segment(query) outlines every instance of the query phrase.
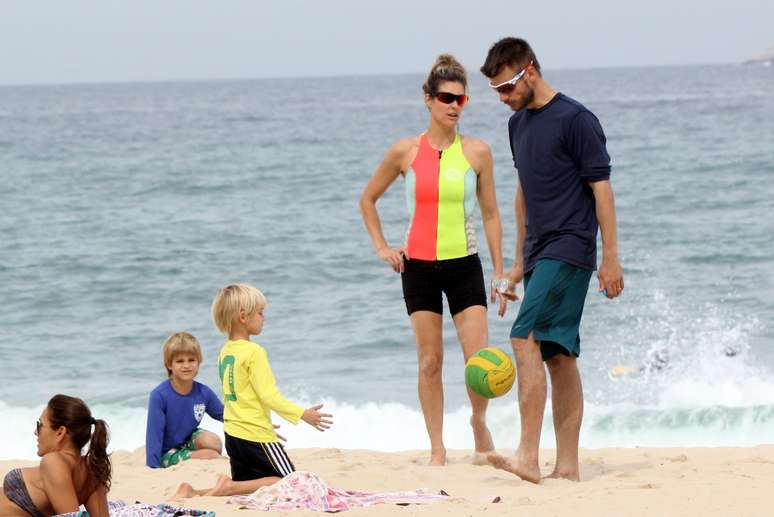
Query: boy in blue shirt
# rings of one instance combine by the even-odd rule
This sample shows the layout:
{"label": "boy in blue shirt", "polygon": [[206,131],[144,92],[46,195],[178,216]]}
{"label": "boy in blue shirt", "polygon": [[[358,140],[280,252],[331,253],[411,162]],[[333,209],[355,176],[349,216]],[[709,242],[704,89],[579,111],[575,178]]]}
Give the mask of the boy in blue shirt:
{"label": "boy in blue shirt", "polygon": [[146,435],[146,465],[152,468],[165,468],[189,459],[211,459],[220,457],[222,446],[220,438],[214,433],[199,429],[198,426],[205,412],[216,420],[223,422],[223,404],[210,388],[194,380],[202,360],[201,348],[195,337],[185,332],[179,332],[170,336],[164,344],[163,351],[164,362],[169,378],[157,386],[150,394]]}

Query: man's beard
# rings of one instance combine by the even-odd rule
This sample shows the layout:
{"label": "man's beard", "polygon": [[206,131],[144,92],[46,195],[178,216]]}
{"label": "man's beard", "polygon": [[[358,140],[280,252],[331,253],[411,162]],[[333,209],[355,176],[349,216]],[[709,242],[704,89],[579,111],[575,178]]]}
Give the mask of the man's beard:
{"label": "man's beard", "polygon": [[523,95],[521,101],[518,106],[511,105],[512,111],[519,111],[526,108],[533,101],[534,97],[534,89],[530,89],[527,94]]}

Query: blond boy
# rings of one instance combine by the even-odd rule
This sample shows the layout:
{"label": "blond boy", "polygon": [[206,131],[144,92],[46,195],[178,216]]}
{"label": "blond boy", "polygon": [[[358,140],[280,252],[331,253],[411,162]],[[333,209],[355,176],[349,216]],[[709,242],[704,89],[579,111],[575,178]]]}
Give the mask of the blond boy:
{"label": "blond boy", "polygon": [[242,284],[232,284],[219,290],[212,304],[212,315],[217,328],[229,337],[219,353],[219,369],[224,395],[224,429],[226,449],[230,459],[232,477],[220,476],[214,488],[195,490],[186,483],[181,485],[176,495],[184,497],[195,495],[226,495],[249,494],[261,487],[272,484],[294,471],[294,466],[279,440],[271,420],[272,411],[295,425],[300,419],[322,432],[332,425],[331,415],[320,412],[321,404],[305,409],[286,399],[278,389],[265,349],[249,339],[261,333],[265,319],[263,312],[267,302],[263,294],[253,286]]}
{"label": "blond boy", "polygon": [[179,332],[168,337],[163,346],[163,360],[169,378],[157,386],[150,394],[146,434],[146,463],[150,468],[167,467],[189,459],[210,459],[220,457],[222,449],[220,438],[214,433],[202,430],[198,427],[205,412],[218,421],[223,421],[223,404],[209,387],[194,380],[198,372],[202,359],[201,347],[195,337],[185,332]]}

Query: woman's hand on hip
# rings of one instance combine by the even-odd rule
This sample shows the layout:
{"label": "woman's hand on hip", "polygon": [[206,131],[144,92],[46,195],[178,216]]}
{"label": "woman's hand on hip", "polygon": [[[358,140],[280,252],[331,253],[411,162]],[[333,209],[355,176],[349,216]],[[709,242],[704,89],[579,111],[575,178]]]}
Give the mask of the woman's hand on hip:
{"label": "woman's hand on hip", "polygon": [[377,253],[380,259],[388,263],[396,273],[402,273],[404,270],[404,258],[408,258],[405,251],[405,248],[394,248],[387,246],[378,249]]}

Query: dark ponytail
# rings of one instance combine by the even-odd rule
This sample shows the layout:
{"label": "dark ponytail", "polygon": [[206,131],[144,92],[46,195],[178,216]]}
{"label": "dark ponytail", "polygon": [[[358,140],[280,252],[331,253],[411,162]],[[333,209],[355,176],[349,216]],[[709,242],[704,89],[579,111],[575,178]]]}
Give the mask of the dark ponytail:
{"label": "dark ponytail", "polygon": [[[94,419],[89,408],[81,399],[64,395],[58,394],[49,401],[48,406],[51,423],[54,428],[66,427],[73,443],[81,452],[88,442],[89,446],[85,459],[90,475],[97,484],[104,486],[106,490],[110,490],[112,466],[106,449],[109,441],[109,430],[105,421],[100,419]],[[94,425],[93,434],[90,428]]]}

